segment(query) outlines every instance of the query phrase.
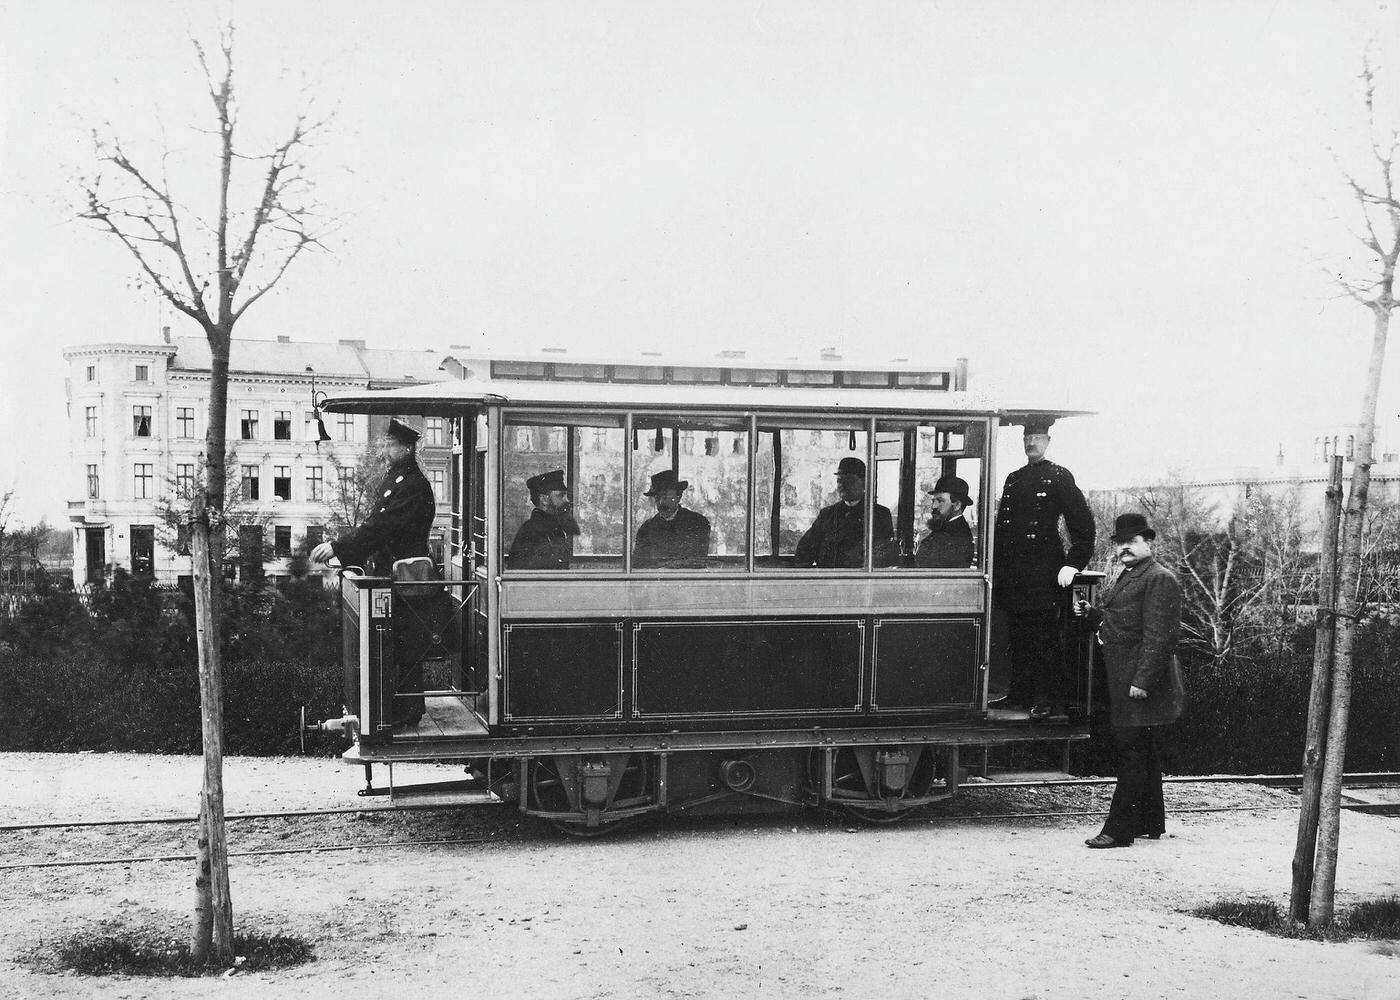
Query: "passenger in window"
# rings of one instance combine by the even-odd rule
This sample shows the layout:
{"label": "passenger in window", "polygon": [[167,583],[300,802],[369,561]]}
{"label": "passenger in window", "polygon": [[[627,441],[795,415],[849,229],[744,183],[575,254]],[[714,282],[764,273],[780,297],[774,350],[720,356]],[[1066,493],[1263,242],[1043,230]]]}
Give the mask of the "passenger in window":
{"label": "passenger in window", "polygon": [[[840,460],[836,474],[838,502],[822,509],[813,524],[797,543],[794,565],[801,567],[836,568],[861,568],[864,564],[864,501],[866,489],[866,465],[860,458],[848,457]],[[898,559],[893,540],[893,523],[890,509],[876,503],[873,508],[875,553],[874,565],[891,565]]]}
{"label": "passenger in window", "polygon": [[632,563],[634,568],[660,568],[702,565],[710,549],[711,523],[703,515],[681,506],[681,499],[689,481],[678,479],[677,473],[670,469],[652,475],[650,489],[642,495],[652,498],[657,513],[638,528]]}
{"label": "passenger in window", "polygon": [[529,519],[520,526],[507,554],[507,569],[569,569],[571,563],[574,537],[580,534],[580,528],[572,513],[572,506],[563,470],[554,470],[528,478],[526,483],[534,509]]}
{"label": "passenger in window", "polygon": [[927,523],[928,533],[919,543],[915,557],[916,566],[926,568],[968,568],[974,564],[975,552],[972,532],[963,514],[971,504],[968,483],[956,476],[941,477],[929,493],[932,498],[933,512]]}

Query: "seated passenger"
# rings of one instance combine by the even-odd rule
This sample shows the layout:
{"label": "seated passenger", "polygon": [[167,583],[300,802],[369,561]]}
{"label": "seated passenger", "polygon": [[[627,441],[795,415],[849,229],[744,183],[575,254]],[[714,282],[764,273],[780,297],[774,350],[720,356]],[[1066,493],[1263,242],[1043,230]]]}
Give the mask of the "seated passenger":
{"label": "seated passenger", "polygon": [[563,470],[555,470],[528,478],[526,484],[534,508],[529,519],[520,526],[507,554],[506,569],[569,569],[572,557],[573,538],[581,532],[572,512]]}
{"label": "seated passenger", "polygon": [[[858,568],[864,566],[864,501],[866,486],[866,465],[860,458],[848,457],[840,460],[836,474],[838,502],[822,509],[813,524],[797,543],[794,565],[801,567],[815,566],[819,568]],[[890,509],[876,503],[873,508],[875,554],[874,565],[890,565],[896,556],[893,545],[893,523]]]}
{"label": "seated passenger", "polygon": [[680,480],[673,470],[665,470],[651,476],[651,488],[642,495],[653,498],[657,513],[638,528],[632,562],[633,568],[657,568],[683,562],[693,563],[706,557],[710,547],[711,525],[707,518],[680,505],[682,494],[688,487],[688,481]]}
{"label": "seated passenger", "polygon": [[932,498],[932,515],[927,522],[929,533],[919,542],[914,561],[919,568],[970,568],[974,562],[974,544],[972,532],[964,516],[964,511],[971,503],[968,484],[961,478],[954,476],[941,477],[929,493]]}

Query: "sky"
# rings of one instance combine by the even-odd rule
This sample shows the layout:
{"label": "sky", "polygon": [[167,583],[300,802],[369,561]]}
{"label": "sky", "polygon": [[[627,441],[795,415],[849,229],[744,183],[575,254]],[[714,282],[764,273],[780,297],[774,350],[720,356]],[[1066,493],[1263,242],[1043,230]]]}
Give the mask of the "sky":
{"label": "sky", "polygon": [[[297,262],[276,290],[247,311],[236,335],[445,350],[459,343],[604,351],[746,349],[753,355],[834,348],[851,358],[970,359],[972,380],[997,385],[1008,406],[1036,404],[1097,411],[1055,426],[1051,454],[1089,487],[1124,486],[1191,469],[1309,458],[1315,433],[1356,421],[1372,324],[1368,311],[1338,294],[1329,274],[1358,267],[1342,170],[1364,170],[1358,76],[1368,45],[1394,107],[1400,108],[1400,16],[1394,3],[1348,2],[745,2],[248,2],[56,0],[0,3],[0,420],[0,490],[13,486],[19,519],[65,521],[67,435],[61,350],[75,344],[156,339],[161,325],[199,333],[140,287],[122,247],[75,218],[77,180],[91,164],[90,130],[110,128],[143,157],[171,149],[175,180],[194,202],[208,191],[207,100],[188,36],[210,39],[220,10],[236,22],[242,127],[253,141],[273,135],[304,96],[336,114],[308,157],[318,199],[337,220],[326,251]],[[1394,418],[1400,394],[1386,389],[1381,417]],[[999,472],[1016,464],[1014,440]]]}

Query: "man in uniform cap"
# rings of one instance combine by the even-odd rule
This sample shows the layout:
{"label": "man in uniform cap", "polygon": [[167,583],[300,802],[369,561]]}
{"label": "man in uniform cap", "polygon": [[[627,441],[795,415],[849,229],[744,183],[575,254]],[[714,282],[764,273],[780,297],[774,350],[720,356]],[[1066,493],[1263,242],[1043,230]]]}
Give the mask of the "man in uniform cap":
{"label": "man in uniform cap", "polygon": [[675,471],[668,469],[652,475],[650,488],[644,495],[653,499],[657,513],[638,528],[632,562],[633,568],[656,568],[679,562],[691,562],[704,559],[709,553],[711,524],[703,515],[681,506],[681,498],[688,485],[688,481],[679,479]]}
{"label": "man in uniform cap", "polygon": [[506,569],[569,569],[572,557],[573,537],[579,534],[580,529],[571,512],[571,504],[563,470],[556,469],[528,478],[526,484],[534,508],[530,517],[519,528],[507,554]]}
{"label": "man in uniform cap", "polygon": [[[993,604],[1008,616],[1011,662],[1010,690],[1000,705],[1018,708],[1031,707],[1032,721],[1049,721],[1061,717],[1074,696],[1074,680],[1066,664],[1060,642],[1061,591],[1070,585],[1092,556],[1095,534],[1094,518],[1070,471],[1045,458],[1053,416],[1032,416],[1025,421],[1023,443],[1027,464],[1007,475],[997,514],[993,569]],[[1071,544],[1066,552],[1058,528],[1063,516]]]}
{"label": "man in uniform cap", "polygon": [[429,556],[428,537],[437,507],[431,487],[416,461],[416,447],[420,434],[409,418],[392,417],[384,434],[383,451],[388,468],[375,490],[368,517],[359,525],[337,539],[318,544],[309,555],[312,563],[326,563],[333,555],[344,566],[360,566],[373,575],[391,575],[394,562],[406,559]]}
{"label": "man in uniform cap", "polygon": [[933,511],[927,523],[929,533],[920,541],[915,556],[915,565],[926,568],[969,568],[974,564],[975,550],[972,532],[964,516],[964,511],[971,503],[968,484],[958,476],[943,476],[928,493],[932,497]]}
{"label": "man in uniform cap", "polygon": [[[794,564],[799,567],[815,566],[821,568],[858,568],[864,566],[864,502],[866,487],[866,466],[863,460],[851,456],[840,460],[836,471],[838,502],[822,509],[813,524],[797,543]],[[890,509],[876,503],[873,507],[874,530],[873,535],[876,552],[875,565],[882,565],[892,548],[893,524]]]}

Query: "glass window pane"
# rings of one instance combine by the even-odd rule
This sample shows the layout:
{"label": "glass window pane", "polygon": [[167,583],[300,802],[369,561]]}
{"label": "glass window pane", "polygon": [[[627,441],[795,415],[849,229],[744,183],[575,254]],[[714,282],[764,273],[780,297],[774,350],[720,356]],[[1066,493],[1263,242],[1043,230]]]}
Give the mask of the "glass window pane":
{"label": "glass window pane", "polygon": [[831,371],[799,370],[791,370],[786,373],[786,384],[793,385],[828,386],[835,384],[835,373]]}
{"label": "glass window pane", "polygon": [[985,425],[979,422],[943,421],[924,423],[882,421],[876,424],[876,501],[893,510],[898,558],[887,567],[964,570],[982,565],[976,542],[985,511],[982,482],[985,454]]}
{"label": "glass window pane", "polygon": [[678,383],[711,383],[718,384],[721,380],[721,370],[714,368],[682,367],[674,367],[672,371],[672,381]]}
{"label": "glass window pane", "polygon": [[747,494],[747,423],[741,419],[696,417],[678,421],[674,416],[636,416],[632,446],[633,477],[632,484],[634,540],[632,554],[634,570],[744,569],[745,561]]}
{"label": "glass window pane", "polygon": [[945,390],[949,388],[950,376],[945,370],[938,372],[901,372],[895,374],[895,386],[900,387],[909,387]]}
{"label": "glass window pane", "polygon": [[861,372],[847,371],[842,374],[843,385],[851,387],[887,387],[890,382],[890,374],[883,372]]}

